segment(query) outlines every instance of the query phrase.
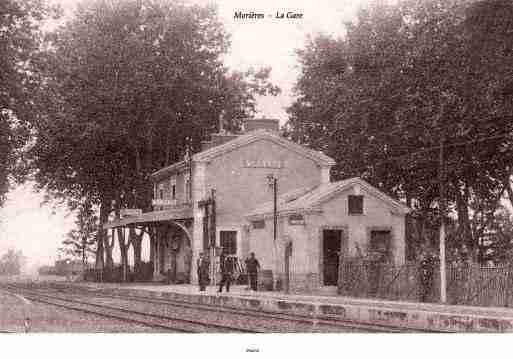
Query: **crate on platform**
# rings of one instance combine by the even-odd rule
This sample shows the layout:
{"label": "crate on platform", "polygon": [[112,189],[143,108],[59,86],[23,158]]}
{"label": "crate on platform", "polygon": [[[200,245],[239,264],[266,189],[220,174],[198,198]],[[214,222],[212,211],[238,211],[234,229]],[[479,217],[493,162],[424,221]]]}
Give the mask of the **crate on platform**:
{"label": "crate on platform", "polygon": [[263,291],[272,291],[274,286],[273,283],[273,271],[271,270],[262,270],[259,272],[258,279],[258,290]]}

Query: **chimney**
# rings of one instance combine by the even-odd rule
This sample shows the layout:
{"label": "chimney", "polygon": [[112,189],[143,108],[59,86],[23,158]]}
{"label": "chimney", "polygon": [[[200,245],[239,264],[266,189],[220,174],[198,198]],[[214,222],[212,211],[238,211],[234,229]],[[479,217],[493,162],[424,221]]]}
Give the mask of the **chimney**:
{"label": "chimney", "polygon": [[222,110],[219,116],[218,123],[218,133],[213,133],[209,136],[211,137],[210,141],[202,141],[201,146],[201,151],[205,151],[213,147],[221,145],[229,141],[238,137],[238,135],[230,133],[224,128],[225,124],[225,112],[226,111]]}
{"label": "chimney", "polygon": [[279,132],[279,119],[260,118],[262,119],[246,119],[243,121],[244,131],[245,133],[256,130],[264,130],[277,133]]}

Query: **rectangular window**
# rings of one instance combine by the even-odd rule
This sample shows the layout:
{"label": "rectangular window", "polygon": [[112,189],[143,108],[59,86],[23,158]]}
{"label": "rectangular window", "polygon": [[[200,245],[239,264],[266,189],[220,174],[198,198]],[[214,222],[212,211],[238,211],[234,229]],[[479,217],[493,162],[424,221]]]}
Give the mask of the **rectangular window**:
{"label": "rectangular window", "polygon": [[170,188],[171,200],[173,200],[173,202],[176,198],[176,177],[172,177],[170,180]]}
{"label": "rectangular window", "polygon": [[348,214],[351,215],[359,215],[363,214],[363,196],[361,195],[349,195],[348,198]]}
{"label": "rectangular window", "polygon": [[228,255],[236,255],[237,251],[237,231],[220,231],[220,246],[224,248],[224,253]]}
{"label": "rectangular window", "polygon": [[162,182],[161,185],[160,183],[158,187],[159,193],[159,199],[163,199],[164,197],[164,185]]}

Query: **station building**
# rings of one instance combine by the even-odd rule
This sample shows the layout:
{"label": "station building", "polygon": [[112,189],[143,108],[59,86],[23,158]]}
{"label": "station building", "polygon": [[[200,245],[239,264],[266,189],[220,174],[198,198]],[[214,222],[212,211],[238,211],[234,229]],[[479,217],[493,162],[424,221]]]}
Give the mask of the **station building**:
{"label": "station building", "polygon": [[288,280],[292,289],[310,291],[337,284],[339,258],[354,255],[361,250],[381,250],[389,259],[397,264],[403,263],[405,255],[405,218],[408,208],[359,178],[330,182],[330,169],[336,163],[330,157],[281,137],[277,120],[259,119],[245,121],[243,134],[232,134],[221,131],[212,135],[210,142],[204,142],[202,151],[170,166],[161,169],[151,175],[154,186],[153,211],[124,218],[106,224],[107,228],[134,225],[149,225],[156,231],[150,250],[156,280],[167,274],[176,283],[196,283],[196,260],[202,251],[211,257],[213,279],[215,277],[217,255],[220,247],[243,263],[250,252],[254,252],[263,269],[272,272],[275,280],[281,281]]}

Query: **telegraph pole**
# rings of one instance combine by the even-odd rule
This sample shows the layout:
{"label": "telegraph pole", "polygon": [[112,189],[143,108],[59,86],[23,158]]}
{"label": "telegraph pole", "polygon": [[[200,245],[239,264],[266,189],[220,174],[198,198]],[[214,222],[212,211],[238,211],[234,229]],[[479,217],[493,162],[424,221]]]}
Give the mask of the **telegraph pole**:
{"label": "telegraph pole", "polygon": [[444,169],[445,165],[444,160],[444,147],[445,135],[441,134],[440,140],[439,159],[439,196],[440,224],[439,253],[440,259],[440,299],[441,303],[446,303],[446,266],[445,243],[445,186]]}
{"label": "telegraph pole", "polygon": [[273,270],[277,270],[275,269],[278,268],[279,258],[277,258],[277,245],[276,241],[277,237],[277,220],[278,216],[277,211],[277,178],[272,174],[268,174],[267,177],[268,184],[273,191],[273,252],[274,266]]}
{"label": "telegraph pole", "polygon": [[213,285],[217,285],[216,279],[215,274],[216,276],[214,265],[215,256],[216,238],[216,206],[215,193],[215,189],[211,189],[210,208],[211,212],[210,213],[210,231],[209,235],[211,251],[211,267],[213,271],[212,273]]}
{"label": "telegraph pole", "polygon": [[273,188],[274,192],[273,197],[273,236],[274,242],[276,242],[277,234],[277,179],[275,176],[273,179]]}

